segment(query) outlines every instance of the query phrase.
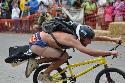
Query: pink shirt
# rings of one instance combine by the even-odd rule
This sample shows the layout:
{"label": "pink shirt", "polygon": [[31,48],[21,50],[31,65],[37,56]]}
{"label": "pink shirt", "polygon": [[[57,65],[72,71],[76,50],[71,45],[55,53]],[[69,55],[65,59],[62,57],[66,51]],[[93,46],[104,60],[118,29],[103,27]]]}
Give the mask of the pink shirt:
{"label": "pink shirt", "polygon": [[113,20],[112,16],[113,12],[113,6],[108,6],[107,8],[106,6],[104,13],[105,21],[112,21]]}
{"label": "pink shirt", "polygon": [[115,7],[114,14],[118,16],[120,16],[124,13],[122,12],[121,11],[124,6],[124,2],[115,2],[114,7]]}

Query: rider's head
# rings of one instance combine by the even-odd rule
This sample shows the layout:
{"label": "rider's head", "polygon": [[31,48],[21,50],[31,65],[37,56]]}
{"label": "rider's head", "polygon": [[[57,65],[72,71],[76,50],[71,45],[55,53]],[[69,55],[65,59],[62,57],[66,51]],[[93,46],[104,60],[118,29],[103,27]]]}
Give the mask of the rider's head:
{"label": "rider's head", "polygon": [[90,26],[84,25],[82,25],[79,30],[80,41],[82,44],[82,45],[86,46],[92,42],[90,41],[94,38],[95,34],[95,33]]}

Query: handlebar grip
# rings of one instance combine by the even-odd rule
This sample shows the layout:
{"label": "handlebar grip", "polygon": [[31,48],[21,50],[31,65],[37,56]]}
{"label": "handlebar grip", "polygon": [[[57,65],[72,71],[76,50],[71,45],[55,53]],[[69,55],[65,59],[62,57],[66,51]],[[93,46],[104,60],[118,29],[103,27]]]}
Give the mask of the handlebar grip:
{"label": "handlebar grip", "polygon": [[117,56],[113,56],[112,59],[117,58]]}
{"label": "handlebar grip", "polygon": [[[117,58],[117,56],[113,56],[112,59]],[[107,55],[103,57],[111,56],[112,55]]]}

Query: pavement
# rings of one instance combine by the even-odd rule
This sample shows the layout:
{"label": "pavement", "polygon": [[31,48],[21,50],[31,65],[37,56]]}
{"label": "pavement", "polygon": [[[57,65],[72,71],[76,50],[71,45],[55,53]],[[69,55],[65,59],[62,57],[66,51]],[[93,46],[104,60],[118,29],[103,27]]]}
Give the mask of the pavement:
{"label": "pavement", "polygon": [[[0,33],[0,60],[1,58],[0,63],[0,83],[33,83],[32,79],[33,75],[33,72],[29,78],[26,78],[25,75],[26,62],[16,67],[13,67],[9,64],[5,63],[4,59],[10,55],[8,55],[9,53],[9,47],[14,46],[20,45],[24,45],[28,44],[29,38],[32,35],[30,34],[18,34],[4,33]],[[118,50],[121,54],[118,58],[112,60],[112,57],[108,57],[107,59],[108,61],[108,65],[109,63],[110,67],[113,67],[118,68],[124,71],[125,73],[125,46],[123,45],[119,47]],[[85,75],[78,78],[76,83],[94,83],[94,80],[98,72],[103,69],[103,66],[100,67],[90,72]],[[87,60],[88,59],[94,58],[94,57],[87,55],[83,54],[76,50],[76,52],[72,52],[74,51],[71,49],[67,51],[69,52],[68,53],[74,57],[68,61],[71,63],[73,63]],[[89,48],[101,50],[108,50],[112,48],[112,47],[116,45],[115,44],[110,42],[93,42],[92,44],[88,46]],[[87,67],[91,65],[87,65],[87,66],[84,67],[84,66],[74,69],[74,72],[78,72]],[[64,67],[63,64],[62,67]],[[122,82],[117,82],[120,83]]]}

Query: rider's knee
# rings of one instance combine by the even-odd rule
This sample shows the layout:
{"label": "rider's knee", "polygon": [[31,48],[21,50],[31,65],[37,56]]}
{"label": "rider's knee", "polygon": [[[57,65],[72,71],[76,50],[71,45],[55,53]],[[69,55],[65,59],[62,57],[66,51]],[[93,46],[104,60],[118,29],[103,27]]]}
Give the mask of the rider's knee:
{"label": "rider's knee", "polygon": [[68,53],[67,52],[63,54],[60,59],[65,60],[63,61],[67,61],[69,57]]}

